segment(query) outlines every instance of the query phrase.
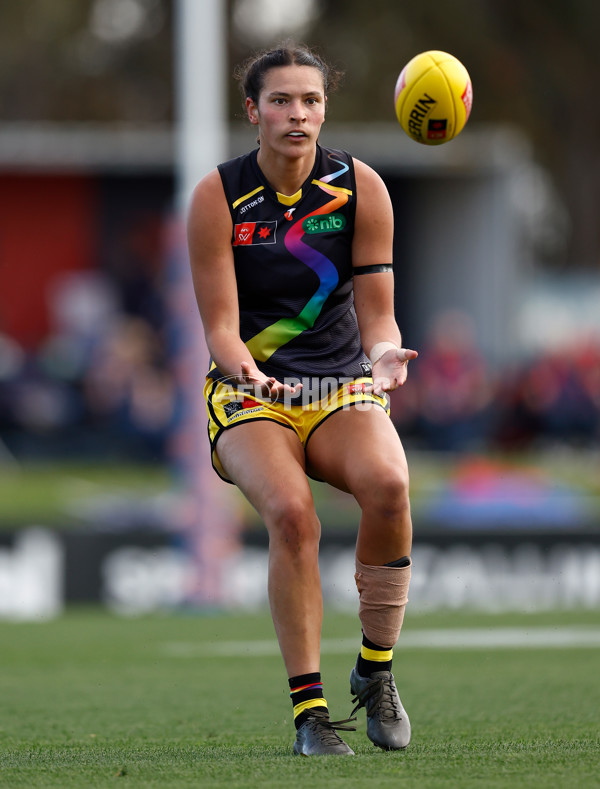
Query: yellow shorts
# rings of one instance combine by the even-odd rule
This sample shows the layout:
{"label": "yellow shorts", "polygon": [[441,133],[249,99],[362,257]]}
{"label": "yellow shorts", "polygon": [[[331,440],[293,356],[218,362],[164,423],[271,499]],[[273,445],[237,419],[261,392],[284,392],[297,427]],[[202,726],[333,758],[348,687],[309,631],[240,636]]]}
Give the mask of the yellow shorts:
{"label": "yellow shorts", "polygon": [[365,377],[358,378],[329,390],[319,399],[296,405],[280,401],[271,402],[237,389],[228,382],[207,377],[204,392],[209,419],[208,428],[211,450],[212,465],[218,475],[227,482],[231,482],[220,462],[216,449],[216,442],[223,431],[247,422],[265,420],[276,422],[295,431],[304,448],[312,434],[321,423],[335,412],[348,407],[369,408],[375,405],[382,408],[389,414],[390,408],[387,396],[382,396],[363,391],[365,386],[372,383],[372,379]]}

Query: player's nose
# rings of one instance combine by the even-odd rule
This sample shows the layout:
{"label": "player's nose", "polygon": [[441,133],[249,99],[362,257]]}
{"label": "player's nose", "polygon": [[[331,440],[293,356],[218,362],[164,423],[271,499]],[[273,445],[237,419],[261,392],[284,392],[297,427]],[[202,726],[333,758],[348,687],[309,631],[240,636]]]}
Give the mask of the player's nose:
{"label": "player's nose", "polygon": [[293,102],[290,106],[290,120],[295,121],[300,121],[302,122],[306,120],[306,112],[303,104],[299,101]]}

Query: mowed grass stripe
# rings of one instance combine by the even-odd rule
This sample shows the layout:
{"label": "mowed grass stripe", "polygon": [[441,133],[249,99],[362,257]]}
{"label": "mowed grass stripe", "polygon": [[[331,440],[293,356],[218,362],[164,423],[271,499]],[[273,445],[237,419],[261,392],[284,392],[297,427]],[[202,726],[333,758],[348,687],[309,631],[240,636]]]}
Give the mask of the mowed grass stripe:
{"label": "mowed grass stripe", "polygon": [[[426,630],[403,633],[396,650],[419,649],[487,649],[520,648],[600,648],[600,629],[573,627],[568,628],[492,628],[485,630],[478,628],[461,628]],[[212,643],[182,642],[166,642],[161,648],[164,654],[175,657],[204,657],[271,656],[279,654],[279,645],[274,639],[264,640],[225,641]],[[357,651],[357,638],[321,639],[321,654],[341,655],[350,654]]]}

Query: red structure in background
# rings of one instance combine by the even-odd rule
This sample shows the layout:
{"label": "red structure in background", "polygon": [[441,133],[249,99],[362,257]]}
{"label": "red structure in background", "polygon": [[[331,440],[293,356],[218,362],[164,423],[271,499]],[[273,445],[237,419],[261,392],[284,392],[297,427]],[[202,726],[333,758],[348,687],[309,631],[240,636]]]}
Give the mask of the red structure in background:
{"label": "red structure in background", "polygon": [[47,335],[49,328],[49,316],[47,300],[48,289],[56,275],[66,271],[88,269],[96,265],[95,252],[97,204],[96,189],[92,178],[76,175],[16,175],[4,175],[0,180],[0,330],[15,339],[27,350],[34,350]]}

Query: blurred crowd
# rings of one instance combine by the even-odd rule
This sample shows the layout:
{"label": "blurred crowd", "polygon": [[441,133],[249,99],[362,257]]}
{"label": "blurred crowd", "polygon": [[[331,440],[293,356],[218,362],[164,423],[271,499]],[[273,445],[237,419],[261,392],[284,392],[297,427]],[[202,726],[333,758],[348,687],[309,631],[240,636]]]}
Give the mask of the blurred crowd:
{"label": "blurred crowd", "polygon": [[400,433],[423,449],[447,451],[494,450],[516,450],[550,447],[561,444],[582,447],[597,446],[600,436],[600,337],[580,339],[553,351],[541,352],[495,368],[487,362],[477,344],[475,331],[468,317],[462,313],[450,311],[439,316],[418,359],[412,363],[408,380],[404,388],[393,395],[393,414]]}
{"label": "blurred crowd", "polygon": [[170,363],[168,348],[168,323],[159,294],[161,289],[152,286],[152,272],[142,273],[136,278],[130,274],[125,287],[108,274],[96,271],[68,272],[58,279],[49,296],[52,329],[43,343],[33,352],[27,352],[13,339],[0,333],[0,451],[17,459],[38,459],[83,457],[162,461],[167,459],[169,438],[178,418],[179,394]]}
{"label": "blurred crowd", "polygon": [[[146,294],[145,299],[126,298],[111,278],[96,272],[79,272],[57,282],[52,298],[53,331],[35,352],[27,352],[13,339],[0,333],[0,452],[19,459],[69,457],[102,457],[164,462],[169,459],[169,440],[180,418],[181,398],[169,353],[168,320],[162,303],[148,282],[135,285],[133,292]],[[593,446],[600,440],[600,343],[597,338],[579,341],[554,352],[537,354],[497,369],[491,366],[478,348],[475,334],[465,314],[450,312],[439,316],[418,359],[411,363],[408,383],[392,396],[392,415],[406,444],[433,451],[515,450],[557,445]]]}

